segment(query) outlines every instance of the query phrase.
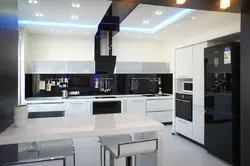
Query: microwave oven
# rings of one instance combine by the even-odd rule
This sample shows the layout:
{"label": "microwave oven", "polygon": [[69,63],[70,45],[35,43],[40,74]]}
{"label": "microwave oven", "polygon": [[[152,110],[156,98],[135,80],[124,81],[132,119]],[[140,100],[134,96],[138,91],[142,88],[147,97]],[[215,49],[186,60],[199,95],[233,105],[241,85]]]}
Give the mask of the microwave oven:
{"label": "microwave oven", "polygon": [[189,93],[193,92],[193,83],[190,81],[184,81],[183,84],[183,88],[184,92],[189,92]]}

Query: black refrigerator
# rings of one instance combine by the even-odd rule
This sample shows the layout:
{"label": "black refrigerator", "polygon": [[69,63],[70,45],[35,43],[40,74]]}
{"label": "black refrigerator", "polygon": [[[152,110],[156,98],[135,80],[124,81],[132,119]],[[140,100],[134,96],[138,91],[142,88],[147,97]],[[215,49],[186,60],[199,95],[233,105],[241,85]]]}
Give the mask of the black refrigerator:
{"label": "black refrigerator", "polygon": [[240,165],[240,43],[229,43],[220,45],[212,46],[214,47],[205,48],[204,52],[205,74],[204,72],[205,82],[205,147],[208,152],[233,165],[238,166]]}

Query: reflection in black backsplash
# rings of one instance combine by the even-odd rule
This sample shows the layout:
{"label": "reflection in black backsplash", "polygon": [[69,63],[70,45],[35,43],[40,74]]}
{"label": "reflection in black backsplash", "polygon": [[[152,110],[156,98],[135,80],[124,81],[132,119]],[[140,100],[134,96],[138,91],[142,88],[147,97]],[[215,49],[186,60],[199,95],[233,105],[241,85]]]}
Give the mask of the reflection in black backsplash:
{"label": "reflection in black backsplash", "polygon": [[172,94],[172,86],[173,78],[172,74],[116,74],[112,75],[100,74],[25,74],[25,97],[45,97],[62,96],[62,90],[67,89],[69,92],[74,91],[79,91],[81,96],[88,95],[108,95],[131,94],[136,94],[157,93],[158,89],[157,82],[151,81],[156,79],[161,78],[162,82],[161,88],[163,93],[168,93]]}

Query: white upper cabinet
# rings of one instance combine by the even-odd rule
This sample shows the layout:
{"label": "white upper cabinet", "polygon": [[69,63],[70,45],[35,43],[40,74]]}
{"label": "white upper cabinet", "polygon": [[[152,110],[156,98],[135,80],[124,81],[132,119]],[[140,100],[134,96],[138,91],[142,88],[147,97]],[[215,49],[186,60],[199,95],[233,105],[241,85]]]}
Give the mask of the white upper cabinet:
{"label": "white upper cabinet", "polygon": [[32,68],[32,73],[35,74],[64,74],[66,72],[65,61],[33,61]]}
{"label": "white upper cabinet", "polygon": [[95,61],[33,61],[32,69],[32,73],[35,74],[94,74],[95,72]]}
{"label": "white upper cabinet", "polygon": [[168,73],[168,70],[167,63],[157,62],[143,62],[142,65],[142,73],[150,74],[153,73]]}
{"label": "white upper cabinet", "polygon": [[67,70],[66,68],[66,73],[71,74],[94,74],[95,72],[95,61],[68,61],[66,62]]}
{"label": "white upper cabinet", "polygon": [[176,49],[175,54],[175,64],[176,78],[193,78],[193,50],[192,46],[188,46],[190,47],[179,48],[181,49]]}
{"label": "white upper cabinet", "polygon": [[193,105],[201,107],[201,109],[204,109],[204,48],[208,47],[207,46],[207,43],[202,43],[193,46]]}
{"label": "white upper cabinet", "polygon": [[131,73],[133,74],[138,73],[142,73],[142,63],[140,62],[116,62],[115,71],[115,73],[120,74],[126,74],[124,73],[128,74]]}

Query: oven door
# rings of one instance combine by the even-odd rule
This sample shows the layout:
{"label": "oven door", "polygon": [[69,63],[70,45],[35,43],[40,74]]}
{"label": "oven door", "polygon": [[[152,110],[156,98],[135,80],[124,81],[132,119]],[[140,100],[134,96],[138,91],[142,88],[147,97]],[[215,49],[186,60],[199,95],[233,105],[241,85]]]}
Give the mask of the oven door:
{"label": "oven door", "polygon": [[192,102],[187,100],[177,99],[176,100],[176,117],[186,120],[187,120],[192,122],[193,118],[192,117]]}

